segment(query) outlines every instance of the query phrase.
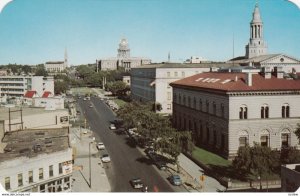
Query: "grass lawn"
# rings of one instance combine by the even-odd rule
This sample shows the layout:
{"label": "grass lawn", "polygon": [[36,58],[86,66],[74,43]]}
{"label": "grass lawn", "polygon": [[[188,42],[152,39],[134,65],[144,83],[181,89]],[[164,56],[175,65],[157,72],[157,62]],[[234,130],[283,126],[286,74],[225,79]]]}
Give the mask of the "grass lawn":
{"label": "grass lawn", "polygon": [[231,164],[231,161],[229,161],[215,154],[198,147],[195,147],[195,149],[192,154],[194,158],[195,158],[204,164],[208,166],[211,165],[228,166],[232,165]]}
{"label": "grass lawn", "polygon": [[75,96],[77,94],[83,95],[88,94],[93,94],[93,90],[89,88],[85,87],[80,87],[76,88],[71,88],[71,90]]}
{"label": "grass lawn", "polygon": [[114,102],[120,107],[126,104],[126,102],[120,99],[114,99]]}

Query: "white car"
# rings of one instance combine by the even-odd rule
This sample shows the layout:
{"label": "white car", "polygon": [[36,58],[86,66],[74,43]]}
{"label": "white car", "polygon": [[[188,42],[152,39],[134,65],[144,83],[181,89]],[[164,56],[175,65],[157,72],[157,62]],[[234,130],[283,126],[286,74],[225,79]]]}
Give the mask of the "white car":
{"label": "white car", "polygon": [[110,124],[110,128],[111,130],[115,130],[116,128],[114,124]]}
{"label": "white car", "polygon": [[108,154],[104,154],[103,156],[102,154],[101,160],[103,163],[107,163],[111,161],[111,160]]}
{"label": "white car", "polygon": [[97,145],[97,149],[100,150],[104,150],[105,148],[104,144],[101,142],[100,141]]}

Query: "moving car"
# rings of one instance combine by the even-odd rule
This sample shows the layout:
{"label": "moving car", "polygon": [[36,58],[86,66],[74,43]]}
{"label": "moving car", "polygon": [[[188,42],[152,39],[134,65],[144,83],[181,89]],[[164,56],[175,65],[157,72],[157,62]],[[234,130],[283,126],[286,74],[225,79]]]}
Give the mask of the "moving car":
{"label": "moving car", "polygon": [[135,178],[131,180],[130,179],[130,184],[131,184],[133,188],[138,189],[145,187],[144,186],[144,185],[141,179],[139,178]]}
{"label": "moving car", "polygon": [[105,148],[104,144],[101,142],[100,141],[97,145],[97,149],[100,150],[104,150]]}
{"label": "moving car", "polygon": [[107,163],[111,161],[111,160],[108,154],[104,154],[103,156],[102,154],[101,160],[103,163]]}
{"label": "moving car", "polygon": [[110,124],[110,128],[111,130],[115,130],[116,128],[114,124]]}
{"label": "moving car", "polygon": [[181,179],[179,175],[173,175],[169,177],[169,179],[171,183],[172,184],[178,186],[180,186],[182,183]]}
{"label": "moving car", "polygon": [[91,105],[89,105],[90,108],[94,108],[93,107],[92,103]]}

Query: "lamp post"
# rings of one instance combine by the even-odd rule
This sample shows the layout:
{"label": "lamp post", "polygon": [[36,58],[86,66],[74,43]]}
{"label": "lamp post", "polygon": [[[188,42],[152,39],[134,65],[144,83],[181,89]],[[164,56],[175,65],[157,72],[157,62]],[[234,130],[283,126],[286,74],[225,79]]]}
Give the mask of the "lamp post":
{"label": "lamp post", "polygon": [[262,190],[262,186],[261,177],[259,174],[258,179],[260,182],[260,192]]}
{"label": "lamp post", "polygon": [[91,144],[94,142],[90,142],[89,145],[89,187],[91,188],[92,187],[91,184],[92,183],[91,178]]}

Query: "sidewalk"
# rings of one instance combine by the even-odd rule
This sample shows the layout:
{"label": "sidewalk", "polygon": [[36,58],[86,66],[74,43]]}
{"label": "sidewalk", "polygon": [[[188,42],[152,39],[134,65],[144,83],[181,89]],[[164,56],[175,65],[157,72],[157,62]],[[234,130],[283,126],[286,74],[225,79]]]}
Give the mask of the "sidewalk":
{"label": "sidewalk", "polygon": [[[100,160],[98,151],[96,148],[96,144],[93,140],[92,132],[88,131],[88,134],[82,134],[80,138],[80,133],[78,128],[71,128],[70,135],[71,146],[76,148],[76,154],[74,164],[76,166],[82,166],[82,170],[73,171],[73,183],[72,192],[110,192],[111,188],[107,177],[104,169]],[[91,188],[89,187],[90,181],[89,158],[89,146],[92,141],[91,148]]]}

